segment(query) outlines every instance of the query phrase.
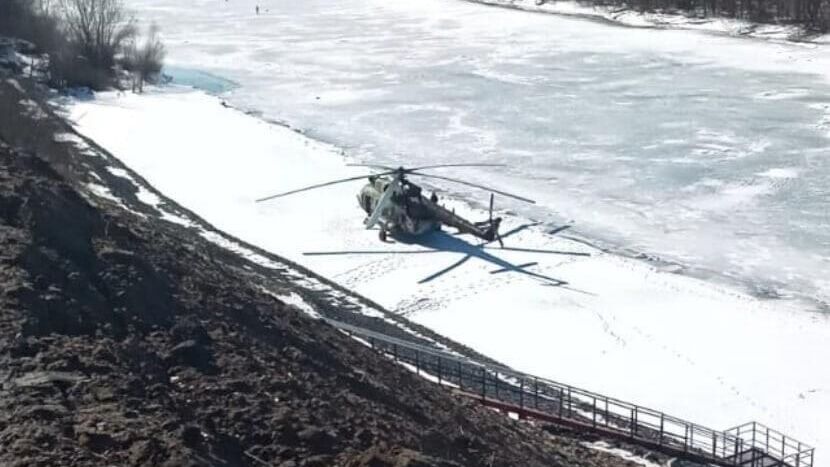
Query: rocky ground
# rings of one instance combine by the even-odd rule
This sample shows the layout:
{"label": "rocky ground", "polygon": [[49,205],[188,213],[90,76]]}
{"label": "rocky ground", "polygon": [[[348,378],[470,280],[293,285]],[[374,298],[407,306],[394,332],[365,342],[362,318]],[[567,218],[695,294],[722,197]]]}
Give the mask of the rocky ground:
{"label": "rocky ground", "polygon": [[[120,203],[91,195],[87,185],[92,178],[127,199],[136,192],[95,167],[95,158],[55,135],[72,130],[38,97],[44,93],[23,80],[0,79],[0,465],[30,465],[451,466],[607,466],[636,465],[590,448],[566,433],[552,434],[533,424],[516,421],[457,397],[417,376],[276,297],[291,290],[308,297],[302,286],[207,240],[194,229],[164,221]],[[328,314],[336,314],[337,303],[312,296],[312,302]]]}

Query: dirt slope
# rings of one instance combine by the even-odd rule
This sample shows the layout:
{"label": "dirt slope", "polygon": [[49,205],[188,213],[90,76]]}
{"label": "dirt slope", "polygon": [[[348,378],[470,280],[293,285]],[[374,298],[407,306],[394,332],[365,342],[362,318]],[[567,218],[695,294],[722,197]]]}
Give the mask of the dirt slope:
{"label": "dirt slope", "polygon": [[265,275],[262,269],[186,228],[137,213],[91,196],[75,175],[86,165],[82,154],[55,143],[54,132],[63,126],[38,99],[42,112],[21,113],[20,87],[0,80],[0,432],[0,465],[75,465],[488,466],[599,466],[628,465],[621,459],[585,448],[575,440],[550,436],[539,429],[459,399],[380,356],[327,325],[281,302],[273,293],[292,290],[292,283]]}

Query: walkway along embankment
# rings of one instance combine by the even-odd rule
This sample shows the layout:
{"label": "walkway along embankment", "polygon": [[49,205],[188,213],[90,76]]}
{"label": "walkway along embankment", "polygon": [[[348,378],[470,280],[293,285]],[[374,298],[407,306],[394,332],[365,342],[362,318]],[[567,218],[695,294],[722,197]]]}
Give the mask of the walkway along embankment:
{"label": "walkway along embankment", "polygon": [[423,346],[337,321],[326,319],[327,322],[397,362],[410,366],[415,372],[440,385],[450,387],[456,394],[477,400],[485,405],[526,418],[541,420],[581,431],[618,439],[692,462],[730,467],[738,466],[757,467],[813,467],[814,448],[756,422],[751,422],[723,431],[714,430],[649,408],[489,363],[483,363],[455,354]]}

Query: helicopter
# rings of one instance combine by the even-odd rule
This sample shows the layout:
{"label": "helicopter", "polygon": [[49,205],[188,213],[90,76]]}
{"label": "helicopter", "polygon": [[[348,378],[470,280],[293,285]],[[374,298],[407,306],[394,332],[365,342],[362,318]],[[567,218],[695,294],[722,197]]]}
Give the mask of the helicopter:
{"label": "helicopter", "polygon": [[[409,168],[370,164],[346,164],[355,167],[362,167],[381,171],[377,173],[346,178],[320,183],[257,199],[256,202],[263,202],[290,195],[342,183],[367,179],[366,185],[362,187],[357,196],[358,203],[367,215],[363,223],[367,230],[379,225],[379,240],[386,242],[389,235],[406,235],[416,237],[440,229],[444,226],[453,227],[461,233],[469,234],[488,242],[497,240],[503,248],[503,242],[499,232],[501,217],[493,217],[494,193],[535,205],[533,200],[485,186],[458,179],[423,172],[423,171],[450,167],[505,167],[502,164],[468,163],[456,163],[454,164],[440,164]],[[447,181],[473,187],[491,192],[489,202],[489,219],[477,222],[466,219],[441,205],[435,192],[429,197],[425,197],[423,188],[409,180],[410,176],[422,177]]]}

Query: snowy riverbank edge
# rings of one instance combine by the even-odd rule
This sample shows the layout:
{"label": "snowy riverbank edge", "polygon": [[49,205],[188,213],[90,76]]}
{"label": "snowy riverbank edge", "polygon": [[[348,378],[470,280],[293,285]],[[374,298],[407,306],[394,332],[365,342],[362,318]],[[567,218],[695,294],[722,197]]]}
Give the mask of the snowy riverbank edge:
{"label": "snowy riverbank edge", "polygon": [[463,0],[468,2],[497,7],[516,9],[526,11],[584,18],[612,23],[621,26],[641,28],[691,30],[736,37],[742,37],[772,41],[811,44],[830,44],[830,34],[817,34],[797,25],[755,23],[750,21],[719,17],[711,17],[701,18],[677,12],[639,12],[628,8],[600,5],[591,5],[569,0],[562,0],[539,3],[535,0]]}
{"label": "snowy riverbank edge", "polygon": [[[337,148],[310,140],[296,132],[220,105],[220,100],[200,93],[162,91],[140,96],[98,95],[95,99],[70,103],[69,116],[79,131],[101,143],[160,190],[217,226],[242,240],[297,261],[396,312],[519,369],[631,399],[717,427],[757,418],[821,448],[828,436],[814,416],[826,407],[826,374],[812,371],[810,361],[798,357],[810,353],[822,360],[828,330],[823,321],[778,301],[760,300],[730,289],[661,270],[637,261],[595,251],[588,257],[563,256],[561,260],[547,259],[537,267],[588,291],[545,288],[519,274],[493,275],[491,262],[477,259],[439,283],[416,284],[417,279],[458,258],[451,252],[373,257],[314,257],[301,254],[311,248],[322,250],[355,249],[419,249],[415,246],[382,246],[353,222],[353,186],[270,205],[254,205],[250,200],[266,191],[347,174]],[[531,227],[510,238],[511,243],[534,248],[567,251],[584,251],[568,240]],[[541,259],[535,254],[493,252],[514,264]],[[791,368],[788,379],[773,384],[768,369],[786,364]],[[309,216],[318,203],[329,203],[331,216]],[[735,350],[750,342],[768,342],[749,354]],[[476,216],[482,214],[460,202],[453,205]],[[286,224],[305,226],[293,234],[280,227]],[[228,167],[222,154],[234,154],[237,163]],[[579,348],[580,359],[550,357],[571,354]],[[508,219],[508,229],[522,225],[522,219]],[[743,337],[736,337],[733,329],[741,329]],[[233,141],[221,135],[235,134]]]}

